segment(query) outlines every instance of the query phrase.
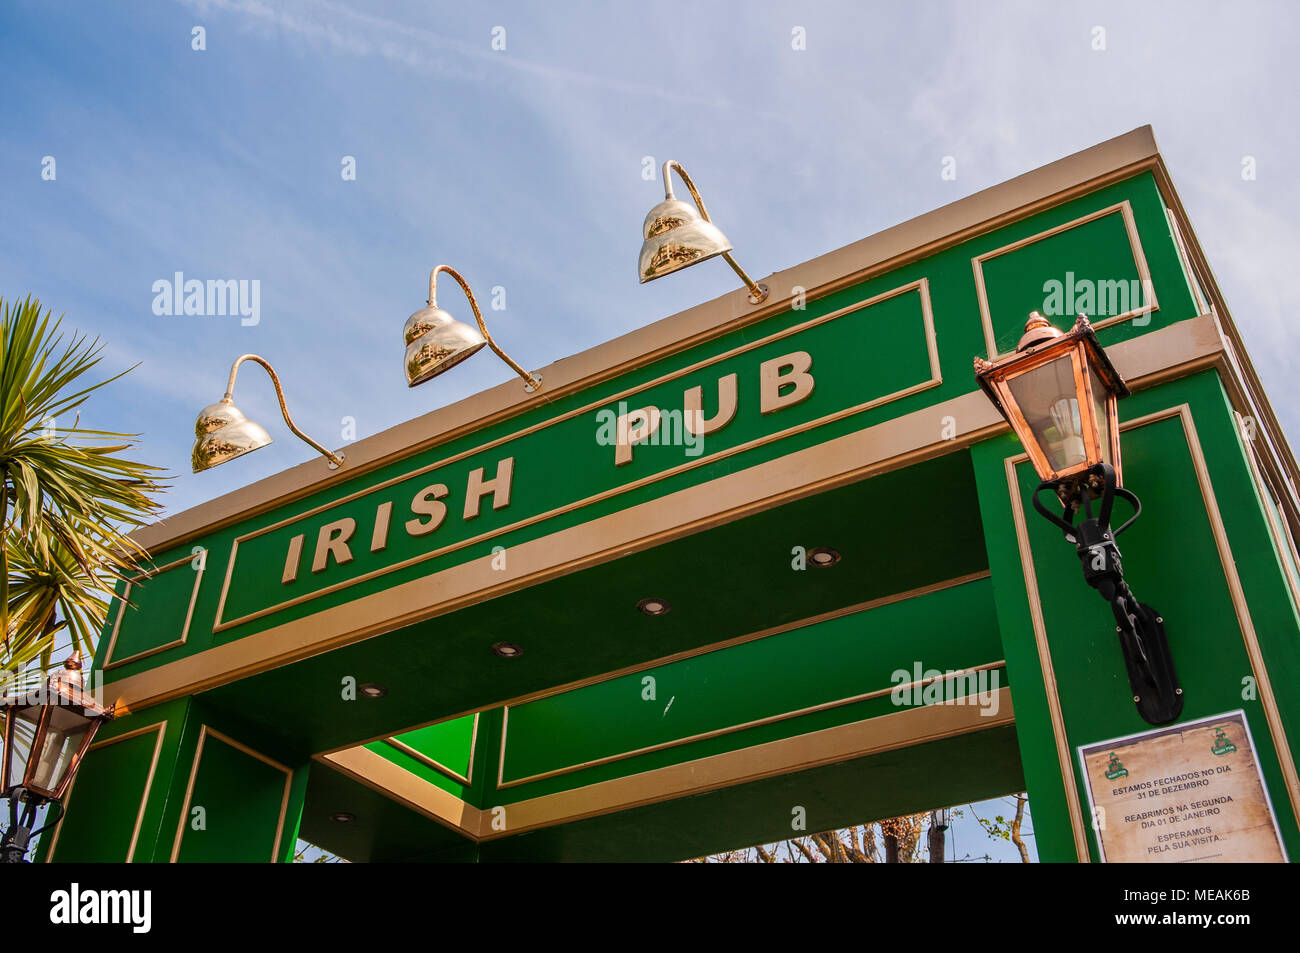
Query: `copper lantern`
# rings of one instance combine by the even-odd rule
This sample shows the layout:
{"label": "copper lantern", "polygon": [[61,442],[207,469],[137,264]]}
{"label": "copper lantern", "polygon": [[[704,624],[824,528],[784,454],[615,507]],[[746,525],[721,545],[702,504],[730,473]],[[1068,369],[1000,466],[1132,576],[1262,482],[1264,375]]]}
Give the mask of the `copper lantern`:
{"label": "copper lantern", "polygon": [[1071,330],[1063,334],[1035,310],[1030,316],[1015,354],[993,363],[975,357],[976,380],[1013,428],[1042,480],[1063,483],[1066,488],[1080,481],[1098,464],[1108,464],[1115,470],[1117,485],[1122,485],[1116,401],[1130,392],[1104,352],[1086,316],[1079,316]]}
{"label": "copper lantern", "polygon": [[102,707],[85,691],[79,654],[74,653],[61,669],[51,674],[39,690],[0,699],[5,715],[4,735],[3,796],[12,799],[21,789],[38,798],[56,800],[62,797],[101,724],[113,718],[113,710]]}
{"label": "copper lantern", "polygon": [[[1032,495],[1033,508],[1062,531],[1066,540],[1074,546],[1086,582],[1111,604],[1134,703],[1140,716],[1151,725],[1169,724],[1178,718],[1183,706],[1183,695],[1167,639],[1163,616],[1151,606],[1138,601],[1126,581],[1116,538],[1134,523],[1142,511],[1137,496],[1122,486],[1117,400],[1130,394],[1125,382],[1112,365],[1085,316],[1079,316],[1071,330],[1063,334],[1036,311],[1030,315],[1015,354],[994,362],[975,357],[975,378],[1020,439],[1042,482]],[[1119,526],[1112,527],[1112,509],[1117,499],[1132,506],[1133,514]],[[1045,505],[1040,497],[1046,490],[1054,493],[1062,510]]]}

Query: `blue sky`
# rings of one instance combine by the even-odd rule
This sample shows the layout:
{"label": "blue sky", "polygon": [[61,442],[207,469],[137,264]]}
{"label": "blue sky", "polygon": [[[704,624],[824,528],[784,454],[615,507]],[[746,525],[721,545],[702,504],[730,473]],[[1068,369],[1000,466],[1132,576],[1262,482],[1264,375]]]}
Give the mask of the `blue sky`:
{"label": "blue sky", "polygon": [[[992,2],[692,4],[689,10],[647,4],[355,2],[316,0],[99,3],[11,0],[1,7],[0,295],[35,295],[76,328],[104,338],[107,369],[142,365],[89,410],[87,423],[141,432],[140,457],[175,474],[166,510],[173,513],[305,460],[313,453],[278,422],[272,388],[255,366],[243,371],[236,402],[277,437],[273,447],[199,476],[188,471],[195,412],[220,397],[231,360],[252,350],[279,369],[300,425],[327,446],[340,446],[345,416],[361,438],[505,380],[511,372],[487,353],[419,389],[407,389],[400,367],[402,321],[424,301],[428,269],[441,261],[458,268],[483,297],[504,286],[508,309],[487,314],[498,341],[527,368],[546,364],[733,289],[733,275],[717,261],[639,288],[633,275],[643,215],[663,194],[641,176],[643,156],[683,161],[747,269],[759,278],[1126,131],[1150,122],[1232,311],[1289,436],[1300,433],[1294,316],[1281,297],[1298,242],[1296,7],[1282,3],[1012,3]],[[153,283],[179,271],[191,278],[259,280],[261,323],[245,328],[236,317],[155,316]],[[343,156],[356,157],[356,181],[340,177]],[[1255,157],[1257,179],[1242,181],[1242,157]],[[940,177],[944,156],[956,158],[956,180]],[[206,50],[191,49],[193,27],[204,27]],[[42,179],[43,157],[55,157],[57,178]],[[506,50],[492,50],[493,28],[504,27]],[[450,286],[443,303],[469,317]],[[791,49],[794,28],[803,27],[807,49]]]}
{"label": "blue sky", "polygon": [[[499,342],[524,365],[535,368],[732,289],[730,270],[715,262],[642,287],[633,278],[641,220],[662,186],[641,179],[642,157],[679,158],[692,173],[746,268],[761,277],[1145,123],[1150,122],[1277,410],[1293,436],[1300,424],[1294,344],[1279,290],[1300,236],[1293,109],[1297,12],[1280,4],[746,3],[740,15],[717,4],[697,4],[690,20],[645,5],[360,3],[310,0],[97,4],[18,0],[0,11],[4,117],[0,163],[5,227],[0,232],[0,294],[34,294],[78,328],[103,337],[110,368],[142,364],[88,415],[144,435],[140,456],[173,472],[172,513],[307,459],[313,453],[279,424],[270,385],[253,366],[242,372],[237,402],[276,436],[274,447],[202,475],[189,474],[188,455],[195,412],[220,397],[232,358],[253,350],[276,364],[302,427],[329,446],[342,445],[342,418],[353,417],[360,438],[505,380],[510,371],[486,353],[436,381],[408,390],[400,374],[401,322],[423,302],[428,269],[442,261],[461,270],[482,296],[503,285],[508,309],[487,314]],[[261,323],[245,328],[236,317],[155,316],[152,284],[181,270],[187,277],[257,279],[261,285]],[[1257,180],[1241,180],[1242,156],[1256,157]],[[356,156],[356,181],[341,179],[342,156]],[[191,50],[193,26],[205,27],[206,51]],[[955,182],[939,176],[947,155],[957,159]],[[45,155],[56,158],[56,180],[40,177]],[[495,26],[505,27],[506,50],[491,49]],[[791,49],[793,28],[805,29],[806,50]],[[1092,49],[1095,26],[1106,29],[1106,50]],[[453,288],[445,300],[469,317]]]}

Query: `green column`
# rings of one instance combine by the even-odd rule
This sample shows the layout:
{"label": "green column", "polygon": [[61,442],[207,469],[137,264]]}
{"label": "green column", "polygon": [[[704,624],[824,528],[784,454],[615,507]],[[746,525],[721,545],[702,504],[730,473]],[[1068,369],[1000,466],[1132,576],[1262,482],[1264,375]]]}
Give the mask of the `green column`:
{"label": "green column", "polygon": [[209,712],[189,697],[131,714],[107,725],[87,755],[65,801],[65,816],[58,827],[43,835],[36,859],[55,862],[284,861],[292,859],[306,788],[308,763],[287,764],[258,749],[258,739],[241,737],[218,713]]}
{"label": "green column", "polygon": [[[1288,855],[1300,856],[1287,728],[1300,724],[1300,621],[1228,401],[1215,371],[1206,372],[1139,393],[1121,403],[1124,484],[1143,500],[1143,516],[1119,538],[1127,579],[1138,598],[1162,612],[1185,700],[1179,724],[1243,709]],[[1098,859],[1097,843],[1077,755],[1077,746],[1150,730],[1135,710],[1109,606],[1085,583],[1073,545],[1031,508],[1030,497],[1039,480],[1027,462],[1015,466],[1009,479],[1006,460],[1022,450],[1009,434],[972,448],[1001,634],[1013,690],[1017,729],[1041,860]],[[1117,524],[1128,516],[1124,503],[1117,503]]]}

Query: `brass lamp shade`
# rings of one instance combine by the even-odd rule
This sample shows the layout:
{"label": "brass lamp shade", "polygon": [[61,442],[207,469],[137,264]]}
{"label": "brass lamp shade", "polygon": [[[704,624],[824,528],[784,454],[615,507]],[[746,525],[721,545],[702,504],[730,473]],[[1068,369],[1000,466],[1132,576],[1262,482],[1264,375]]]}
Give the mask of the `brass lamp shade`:
{"label": "brass lamp shade", "polygon": [[220,464],[270,444],[273,440],[263,427],[247,418],[228,398],[206,407],[198,415],[195,427],[196,439],[192,452],[192,467],[194,473],[202,472]]}
{"label": "brass lamp shade", "polygon": [[[440,263],[431,270],[429,281],[429,295],[425,307],[411,315],[405,323],[403,333],[405,345],[404,370],[409,387],[414,387],[457,365],[487,346],[525,381],[525,390],[531,393],[541,389],[541,375],[530,373],[508,356],[496,343],[483,320],[482,315],[470,286],[457,270]],[[478,329],[457,320],[437,305],[437,276],[444,272],[460,285],[470,306]]]}
{"label": "brass lamp shade", "polygon": [[404,366],[408,386],[414,387],[440,374],[475,354],[489,342],[474,328],[453,318],[450,314],[435,305],[429,305],[411,315],[405,323],[403,334],[406,345]]}
{"label": "brass lamp shade", "polygon": [[727,238],[716,225],[704,219],[693,205],[670,197],[654,207],[647,215],[643,227],[644,240],[639,257],[639,282],[644,283],[696,263],[731,251],[732,247]]}

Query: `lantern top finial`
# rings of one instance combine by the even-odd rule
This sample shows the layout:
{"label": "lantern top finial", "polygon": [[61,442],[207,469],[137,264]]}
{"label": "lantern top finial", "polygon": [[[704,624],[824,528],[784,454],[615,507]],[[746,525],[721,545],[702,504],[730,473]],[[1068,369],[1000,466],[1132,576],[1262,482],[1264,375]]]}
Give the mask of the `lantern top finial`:
{"label": "lantern top finial", "polygon": [[81,697],[84,690],[84,678],[82,672],[82,658],[79,649],[74,649],[73,653],[65,661],[62,668],[51,673],[49,677],[49,685],[52,690],[57,692],[63,688],[63,693],[82,705],[87,700]]}
{"label": "lantern top finial", "polygon": [[1026,323],[1024,333],[1017,344],[1017,351],[1024,351],[1029,348],[1061,336],[1062,332],[1053,326],[1039,311],[1035,310],[1030,315]]}

